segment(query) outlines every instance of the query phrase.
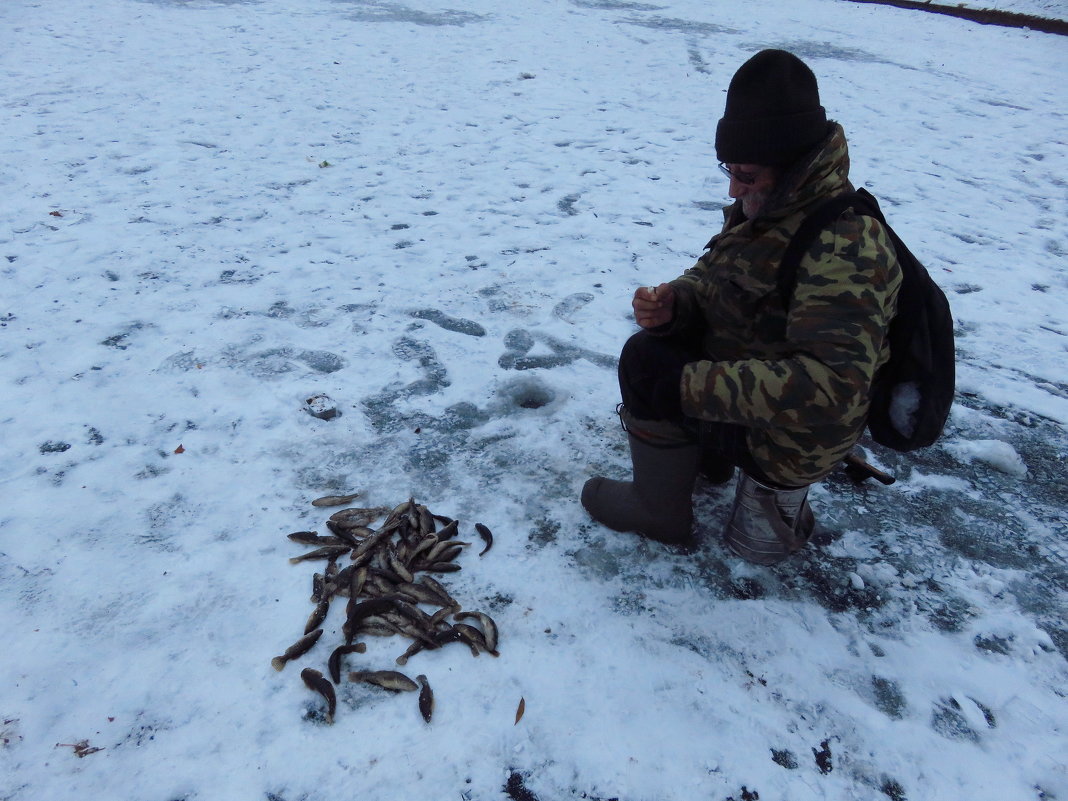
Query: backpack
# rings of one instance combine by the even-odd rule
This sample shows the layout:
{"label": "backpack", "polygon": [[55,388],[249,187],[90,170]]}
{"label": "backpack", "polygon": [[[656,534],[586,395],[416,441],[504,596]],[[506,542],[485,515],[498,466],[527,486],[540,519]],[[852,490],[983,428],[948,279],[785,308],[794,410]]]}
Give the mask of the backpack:
{"label": "backpack", "polygon": [[831,198],[806,217],[788,245],[779,269],[778,286],[787,307],[795,289],[800,261],[820,233],[848,207],[859,214],[874,217],[881,223],[892,242],[902,273],[896,314],[889,325],[888,336],[891,356],[874,377],[867,427],[874,441],[897,451],[906,452],[932,445],[941,435],[953,401],[955,386],[955,356],[953,322],[947,298],[922,265],[886,222],[876,199],[864,189]]}

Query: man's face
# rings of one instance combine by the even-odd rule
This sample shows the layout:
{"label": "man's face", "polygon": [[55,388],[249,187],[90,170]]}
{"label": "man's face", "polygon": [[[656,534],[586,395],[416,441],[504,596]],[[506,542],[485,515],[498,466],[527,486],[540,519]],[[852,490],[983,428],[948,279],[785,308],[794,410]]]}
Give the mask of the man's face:
{"label": "man's face", "polygon": [[752,219],[760,213],[775,185],[777,176],[775,168],[761,165],[728,163],[724,165],[730,177],[729,189],[728,193],[731,198],[741,201],[743,211],[747,218]]}

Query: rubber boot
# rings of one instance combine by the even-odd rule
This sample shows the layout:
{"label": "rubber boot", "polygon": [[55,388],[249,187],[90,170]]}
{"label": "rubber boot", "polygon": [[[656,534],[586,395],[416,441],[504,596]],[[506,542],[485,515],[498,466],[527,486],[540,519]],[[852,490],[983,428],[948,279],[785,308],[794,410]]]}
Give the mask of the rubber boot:
{"label": "rubber boot", "polygon": [[741,471],[737,485],[734,502],[724,535],[727,546],[736,554],[746,560],[761,565],[771,565],[779,562],[804,547],[811,535],[815,521],[807,500],[809,486],[790,488],[776,488],[768,486]]}
{"label": "rubber boot", "polygon": [[589,479],[584,485],[581,496],[581,504],[595,520],[619,532],[634,532],[663,543],[683,545],[691,544],[693,518],[692,495],[702,448],[698,444],[687,440],[665,442],[663,438],[644,432],[632,422],[628,429],[633,475],[633,481],[615,481],[600,476]]}

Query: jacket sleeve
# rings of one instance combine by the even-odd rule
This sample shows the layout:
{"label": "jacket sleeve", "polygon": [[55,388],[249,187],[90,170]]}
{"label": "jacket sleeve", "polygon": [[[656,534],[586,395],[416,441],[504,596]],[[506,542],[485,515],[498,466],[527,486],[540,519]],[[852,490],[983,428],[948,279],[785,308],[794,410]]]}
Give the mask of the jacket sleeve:
{"label": "jacket sleeve", "polygon": [[885,359],[884,340],[887,327],[894,314],[901,274],[891,245],[879,221],[847,212],[832,227],[824,231],[802,259],[786,322],[785,348],[773,358],[753,358],[730,361],[698,361],[686,365],[680,382],[683,413],[697,418],[754,427],[809,427],[850,422],[866,414],[873,375]]}
{"label": "jacket sleeve", "polygon": [[[703,255],[684,275],[670,282],[675,292],[675,306],[672,321],[648,331],[659,336],[680,335],[700,339],[706,323],[694,285],[693,280],[706,272],[707,268]],[[745,218],[741,216],[741,205],[736,203],[724,209],[724,225],[720,233],[739,223]],[[713,247],[719,234],[705,246],[707,250]]]}

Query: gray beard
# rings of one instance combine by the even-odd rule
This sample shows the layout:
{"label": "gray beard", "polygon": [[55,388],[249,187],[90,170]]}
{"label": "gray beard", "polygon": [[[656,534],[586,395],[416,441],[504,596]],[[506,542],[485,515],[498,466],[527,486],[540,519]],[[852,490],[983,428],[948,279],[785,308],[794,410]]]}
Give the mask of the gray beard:
{"label": "gray beard", "polygon": [[747,219],[753,219],[758,216],[763,210],[771,194],[771,190],[759,193],[751,193],[746,195],[741,199],[742,209]]}

